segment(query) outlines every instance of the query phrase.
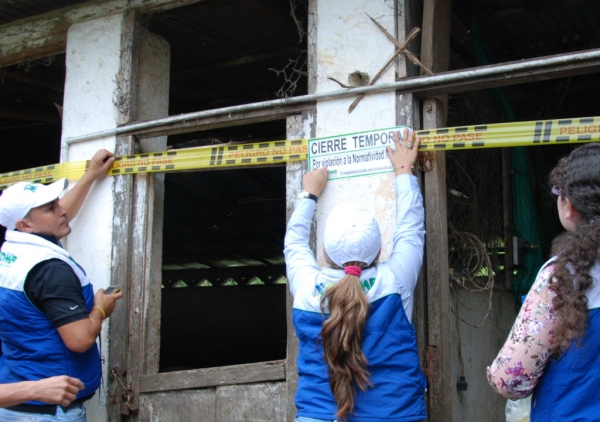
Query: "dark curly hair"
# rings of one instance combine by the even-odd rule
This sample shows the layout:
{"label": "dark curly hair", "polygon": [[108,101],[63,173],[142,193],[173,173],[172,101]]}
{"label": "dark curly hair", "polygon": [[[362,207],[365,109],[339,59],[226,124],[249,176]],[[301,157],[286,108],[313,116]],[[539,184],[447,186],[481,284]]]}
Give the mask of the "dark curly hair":
{"label": "dark curly hair", "polygon": [[567,197],[580,217],[574,230],[565,232],[554,239],[552,246],[552,255],[557,256],[556,265],[549,288],[557,294],[552,301],[558,317],[554,332],[555,336],[551,351],[554,357],[560,356],[573,342],[581,339],[587,329],[588,305],[586,294],[593,281],[590,271],[600,257],[600,143],[590,143],[573,150],[570,154],[560,160],[549,176],[551,185],[557,185],[561,192],[557,201],[565,201]]}

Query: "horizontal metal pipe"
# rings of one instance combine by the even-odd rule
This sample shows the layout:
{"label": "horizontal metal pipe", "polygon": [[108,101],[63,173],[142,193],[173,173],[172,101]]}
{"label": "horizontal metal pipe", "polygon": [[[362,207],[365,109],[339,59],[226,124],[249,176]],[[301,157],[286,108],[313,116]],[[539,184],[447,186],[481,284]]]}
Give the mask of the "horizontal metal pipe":
{"label": "horizontal metal pipe", "polygon": [[216,116],[299,103],[341,98],[362,94],[387,92],[391,91],[408,92],[413,92],[426,89],[435,85],[441,90],[445,86],[461,81],[475,80],[485,77],[496,77],[503,80],[510,79],[510,73],[547,68],[550,72],[553,66],[575,65],[582,62],[600,60],[600,49],[590,50],[509,63],[472,68],[464,70],[441,73],[433,76],[419,76],[400,80],[395,82],[320,93],[254,103],[189,113],[144,122],[129,124],[108,130],[62,139],[66,145],[109,136],[124,135],[135,131],[197,119]]}

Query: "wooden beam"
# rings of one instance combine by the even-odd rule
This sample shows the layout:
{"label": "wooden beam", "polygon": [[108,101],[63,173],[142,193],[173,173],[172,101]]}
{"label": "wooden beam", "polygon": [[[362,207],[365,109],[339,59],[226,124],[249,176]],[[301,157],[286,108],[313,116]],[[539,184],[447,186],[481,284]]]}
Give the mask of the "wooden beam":
{"label": "wooden beam", "polygon": [[425,0],[423,6],[423,20],[421,52],[422,62],[435,73],[446,71],[449,63],[451,19],[452,11],[451,0]]}
{"label": "wooden beam", "polygon": [[0,26],[0,67],[6,66],[43,57],[51,56],[65,52],[67,35],[67,31],[72,24],[116,13],[134,10],[142,12],[158,12],[199,2],[204,0],[92,0],[87,2],[60,9],[47,13],[19,20]]}
{"label": "wooden beam", "polygon": [[[444,152],[426,152],[424,183],[426,222],[426,272],[427,284],[426,288],[428,324],[428,342],[426,360],[426,372],[429,382],[429,417],[431,422],[442,422],[448,420],[448,415],[452,415],[451,348],[450,320],[451,320],[449,282],[446,175],[446,158]],[[445,107],[443,101],[436,99],[424,100],[423,129],[443,127],[445,123]]]}
{"label": "wooden beam", "polygon": [[[424,196],[426,219],[426,290],[428,325],[426,364],[425,370],[429,381],[429,422],[445,422],[452,414],[452,395],[451,369],[452,356],[450,322],[451,318],[449,282],[447,208],[446,197],[446,159],[444,151],[425,154]],[[421,55],[423,63],[437,74],[447,70],[449,65],[451,19],[452,13],[451,0],[425,0],[423,4],[423,25]],[[423,129],[431,129],[445,126],[447,114],[447,95],[440,98],[431,98],[423,101]]]}
{"label": "wooden beam", "polygon": [[[110,324],[109,365],[111,372],[109,387],[114,391],[126,385],[128,390],[134,391],[132,402],[123,403],[124,391],[114,397],[107,407],[110,420],[120,420],[122,414],[127,414],[139,407],[139,398],[137,380],[140,365],[139,350],[142,334],[141,325],[135,325],[142,316],[138,310],[142,308],[139,292],[143,289],[144,276],[139,268],[145,264],[145,244],[131,234],[134,230],[134,223],[142,225],[151,217],[144,215],[140,216],[139,195],[134,198],[136,182],[143,175],[136,175],[136,178],[117,176],[113,183],[121,189],[115,189],[113,208],[114,217],[111,259],[111,279],[120,286],[124,294],[120,305],[115,310]],[[120,44],[121,58],[121,69],[119,82],[120,95],[133,98],[127,110],[118,109],[118,122],[126,122],[134,118],[135,105],[137,82],[137,69],[139,46],[139,15],[133,9],[124,15]],[[132,136],[117,136],[115,155],[127,155],[135,152],[136,139]],[[133,217],[137,210],[139,220]],[[132,82],[128,84],[123,81]]]}
{"label": "wooden beam", "polygon": [[[109,391],[119,391],[124,394],[121,386],[127,383],[129,340],[130,327],[128,316],[131,308],[132,294],[130,264],[131,266],[131,240],[133,200],[133,177],[120,175],[114,177],[113,186],[120,186],[114,190],[113,220],[111,262],[111,278],[112,284],[118,284],[122,289],[124,296],[112,314],[109,329],[109,378],[108,383]],[[106,405],[110,420],[120,420],[121,416],[122,394],[115,394]],[[117,146],[115,152],[118,156],[133,154],[134,138],[129,136],[117,137]]]}
{"label": "wooden beam", "polygon": [[[128,409],[122,413],[135,412],[139,411],[140,401],[140,375],[146,365],[147,357],[145,353],[146,341],[148,337],[148,329],[157,329],[160,333],[160,321],[155,321],[159,326],[148,327],[147,319],[152,312],[155,316],[161,313],[153,302],[149,307],[148,298],[153,282],[160,282],[159,263],[154,262],[157,251],[162,245],[154,245],[153,232],[154,216],[153,207],[155,203],[153,199],[153,184],[155,180],[155,174],[134,174],[134,190],[132,219],[135,221],[131,237],[129,303],[128,324],[130,328],[127,356],[127,387],[133,391],[133,395],[126,405]],[[153,356],[155,361],[158,356]]]}
{"label": "wooden beam", "polygon": [[285,380],[285,366],[283,361],[275,361],[273,362],[255,363],[242,365],[181,371],[140,376],[139,393],[167,391],[184,389],[217,387],[227,385],[243,384],[270,381]]}

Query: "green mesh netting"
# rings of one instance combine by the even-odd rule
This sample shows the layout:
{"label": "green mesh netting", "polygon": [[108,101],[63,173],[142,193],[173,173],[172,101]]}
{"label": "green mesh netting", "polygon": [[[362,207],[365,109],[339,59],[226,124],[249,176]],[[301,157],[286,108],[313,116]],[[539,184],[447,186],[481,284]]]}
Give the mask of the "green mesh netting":
{"label": "green mesh netting", "polygon": [[[531,169],[529,154],[524,147],[510,148],[510,164],[512,175],[513,222],[517,236],[531,245],[540,245],[538,219],[532,193],[530,169]],[[523,261],[520,265],[511,286],[517,308],[521,303],[521,297],[528,292],[543,262],[542,252],[540,248],[525,248],[523,256]],[[488,65],[489,61],[485,50],[485,46],[480,36],[479,22],[471,21],[471,39],[480,65]],[[493,88],[492,94],[505,115],[506,121],[515,122],[516,118],[502,88]]]}
{"label": "green mesh netting", "polygon": [[[512,172],[512,178],[511,183],[513,203],[513,221],[517,236],[532,245],[540,245],[540,236],[537,212],[532,193],[530,169],[530,158],[527,150],[523,147],[510,149],[510,164]],[[511,287],[512,292],[518,305],[521,303],[521,297],[527,293],[532,285],[539,270],[544,263],[541,247],[524,248],[523,260],[513,281]]]}

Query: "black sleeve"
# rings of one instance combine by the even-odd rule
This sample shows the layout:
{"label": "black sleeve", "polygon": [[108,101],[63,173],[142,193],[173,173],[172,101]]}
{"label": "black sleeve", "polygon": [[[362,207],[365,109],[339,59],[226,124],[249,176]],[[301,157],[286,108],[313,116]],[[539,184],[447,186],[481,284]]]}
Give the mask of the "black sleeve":
{"label": "black sleeve", "polygon": [[83,295],[80,281],[70,266],[66,263],[58,259],[51,259],[40,263],[33,267],[28,274],[25,283],[25,293],[34,306],[45,313],[55,328],[89,317]]}

